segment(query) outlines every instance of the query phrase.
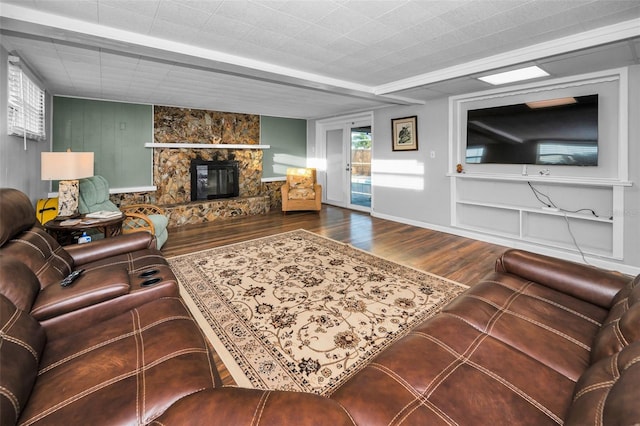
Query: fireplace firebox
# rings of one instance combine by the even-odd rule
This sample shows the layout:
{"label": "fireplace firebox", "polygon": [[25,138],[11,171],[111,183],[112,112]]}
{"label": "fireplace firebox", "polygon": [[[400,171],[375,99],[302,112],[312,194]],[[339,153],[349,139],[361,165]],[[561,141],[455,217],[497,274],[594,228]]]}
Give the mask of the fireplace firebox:
{"label": "fireplace firebox", "polygon": [[239,197],[239,172],[238,161],[210,161],[197,159],[191,161],[190,171],[191,175],[191,201],[225,198]]}

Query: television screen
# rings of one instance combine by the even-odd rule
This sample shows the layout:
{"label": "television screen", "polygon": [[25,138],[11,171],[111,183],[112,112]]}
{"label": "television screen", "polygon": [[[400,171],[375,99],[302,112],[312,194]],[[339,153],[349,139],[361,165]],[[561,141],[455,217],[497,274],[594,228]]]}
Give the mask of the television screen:
{"label": "television screen", "polygon": [[467,111],[467,132],[466,163],[532,164],[545,165],[598,166],[598,95],[592,95],[562,98],[471,110]]}

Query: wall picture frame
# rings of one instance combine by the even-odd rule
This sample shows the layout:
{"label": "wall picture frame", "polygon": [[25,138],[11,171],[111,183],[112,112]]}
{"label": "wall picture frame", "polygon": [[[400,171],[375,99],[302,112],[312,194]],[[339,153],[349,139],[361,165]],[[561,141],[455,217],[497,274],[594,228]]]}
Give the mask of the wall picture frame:
{"label": "wall picture frame", "polygon": [[409,151],[418,150],[418,139],[417,116],[408,116],[410,117],[397,118],[391,120],[392,130],[392,151]]}

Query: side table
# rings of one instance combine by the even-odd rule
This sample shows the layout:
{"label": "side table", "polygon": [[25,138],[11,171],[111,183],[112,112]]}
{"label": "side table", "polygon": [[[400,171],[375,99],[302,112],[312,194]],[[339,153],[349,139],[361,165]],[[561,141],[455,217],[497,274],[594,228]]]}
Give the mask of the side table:
{"label": "side table", "polygon": [[63,221],[54,219],[44,224],[44,229],[51,235],[62,245],[66,245],[73,244],[75,238],[90,229],[95,229],[104,234],[105,238],[113,237],[121,234],[122,230],[122,224],[125,218],[124,213],[121,216],[107,219],[101,219],[87,218],[83,215],[78,218],[80,222],[69,225],[62,225]]}

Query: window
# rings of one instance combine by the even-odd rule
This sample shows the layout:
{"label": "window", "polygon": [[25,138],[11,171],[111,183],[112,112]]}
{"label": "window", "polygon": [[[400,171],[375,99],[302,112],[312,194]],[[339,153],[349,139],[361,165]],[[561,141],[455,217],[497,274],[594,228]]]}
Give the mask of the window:
{"label": "window", "polygon": [[37,140],[44,140],[46,136],[45,133],[45,97],[44,90],[40,88],[24,73],[20,67],[9,62],[8,67],[8,134],[20,136],[30,139]]}
{"label": "window", "polygon": [[484,147],[477,147],[473,148],[467,148],[466,153],[466,160],[465,158],[466,163],[471,164],[477,164],[481,163],[481,160],[484,154]]}
{"label": "window", "polygon": [[588,143],[582,144],[578,143],[548,142],[538,144],[538,155],[537,164],[560,164],[573,165],[577,164],[582,165],[597,165],[598,151],[598,146],[593,143]]}

